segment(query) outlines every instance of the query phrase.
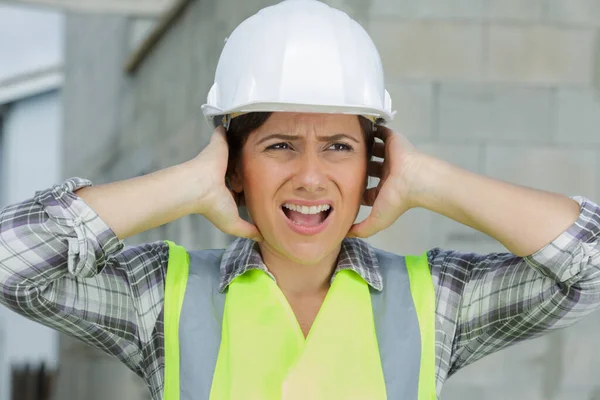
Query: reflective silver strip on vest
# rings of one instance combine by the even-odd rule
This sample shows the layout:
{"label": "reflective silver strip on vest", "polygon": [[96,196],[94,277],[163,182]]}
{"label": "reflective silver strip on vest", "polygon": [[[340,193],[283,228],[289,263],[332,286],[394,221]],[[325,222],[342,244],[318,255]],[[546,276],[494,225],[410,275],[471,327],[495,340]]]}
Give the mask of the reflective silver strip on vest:
{"label": "reflective silver strip on vest", "polygon": [[190,400],[209,399],[212,382],[221,341],[222,323],[225,295],[218,292],[220,274],[219,269],[223,250],[208,250],[204,251],[189,252],[190,258],[189,276],[180,319],[179,337],[180,341],[180,400]]}
{"label": "reflective silver strip on vest", "polygon": [[378,259],[384,285],[384,289],[380,292],[371,288],[371,297],[378,344],[388,400],[409,400],[418,399],[418,386],[420,371],[421,345],[421,338],[418,318],[412,297],[409,278],[404,257],[376,249],[375,252]]}

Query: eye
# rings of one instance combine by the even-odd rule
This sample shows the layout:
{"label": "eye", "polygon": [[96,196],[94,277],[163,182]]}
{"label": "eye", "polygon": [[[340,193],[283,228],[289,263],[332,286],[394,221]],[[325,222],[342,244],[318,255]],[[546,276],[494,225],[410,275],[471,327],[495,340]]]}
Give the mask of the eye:
{"label": "eye", "polygon": [[353,149],[350,145],[343,143],[335,143],[329,146],[331,147],[327,148],[334,151],[352,151]]}
{"label": "eye", "polygon": [[281,142],[283,143],[278,143],[271,145],[266,148],[268,150],[285,150],[290,149],[290,147],[288,143],[285,143]]}

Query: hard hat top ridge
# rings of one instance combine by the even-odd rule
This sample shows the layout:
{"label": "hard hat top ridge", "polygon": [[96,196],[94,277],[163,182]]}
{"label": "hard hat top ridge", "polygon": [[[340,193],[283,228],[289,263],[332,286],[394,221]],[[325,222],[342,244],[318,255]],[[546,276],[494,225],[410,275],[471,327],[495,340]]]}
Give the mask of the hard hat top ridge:
{"label": "hard hat top ridge", "polygon": [[216,71],[215,80],[203,109],[207,118],[214,123],[214,118],[229,114],[257,111],[284,111],[341,113],[371,116],[387,121],[393,118],[390,97],[384,87],[383,69],[378,51],[366,31],[345,13],[316,0],[288,0],[263,9],[243,22],[232,32],[223,49]]}

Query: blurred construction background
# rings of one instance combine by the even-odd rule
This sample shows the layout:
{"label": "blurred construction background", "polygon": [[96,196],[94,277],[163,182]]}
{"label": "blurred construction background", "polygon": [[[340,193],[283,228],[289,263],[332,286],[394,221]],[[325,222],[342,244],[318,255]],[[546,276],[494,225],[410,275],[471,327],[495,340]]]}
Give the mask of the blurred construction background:
{"label": "blurred construction background", "polygon": [[[275,0],[76,0],[12,0],[0,5],[0,206],[18,201],[69,176],[82,176],[99,183],[129,178],[181,162],[195,156],[207,142],[210,133],[201,112],[225,38],[241,21]],[[392,127],[405,133],[422,150],[476,172],[517,183],[572,195],[583,195],[600,202],[600,0],[332,0],[326,2],[349,13],[368,30],[382,54],[388,87],[398,113]],[[445,400],[600,400],[600,315],[596,313],[571,329],[516,346],[481,361],[450,378],[441,397]],[[53,398],[59,400],[148,399],[143,382],[112,359],[0,308],[0,400],[11,400],[10,370],[15,366],[46,364],[48,371],[58,371]],[[503,250],[499,244],[479,233],[422,209],[408,212],[393,227],[370,240],[376,246],[399,253],[418,253],[434,246],[482,252]],[[198,216],[192,216],[136,237],[130,243],[168,238],[194,249],[223,247],[231,240]]]}

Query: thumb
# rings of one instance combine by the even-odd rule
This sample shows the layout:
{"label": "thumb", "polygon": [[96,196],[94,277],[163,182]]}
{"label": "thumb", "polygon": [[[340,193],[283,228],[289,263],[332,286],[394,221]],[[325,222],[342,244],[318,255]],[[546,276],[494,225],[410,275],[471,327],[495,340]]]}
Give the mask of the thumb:
{"label": "thumb", "polygon": [[380,230],[377,227],[377,222],[373,216],[369,215],[366,219],[359,223],[352,225],[347,237],[352,238],[358,237],[359,238],[367,238],[373,235]]}
{"label": "thumb", "polygon": [[384,219],[377,203],[372,208],[367,218],[359,223],[353,225],[349,232],[349,237],[353,237],[366,238],[371,236],[375,234],[386,227],[385,219]]}
{"label": "thumb", "polygon": [[254,240],[258,242],[263,240],[262,236],[256,226],[238,217],[230,226],[227,233],[235,236],[247,238]]}

